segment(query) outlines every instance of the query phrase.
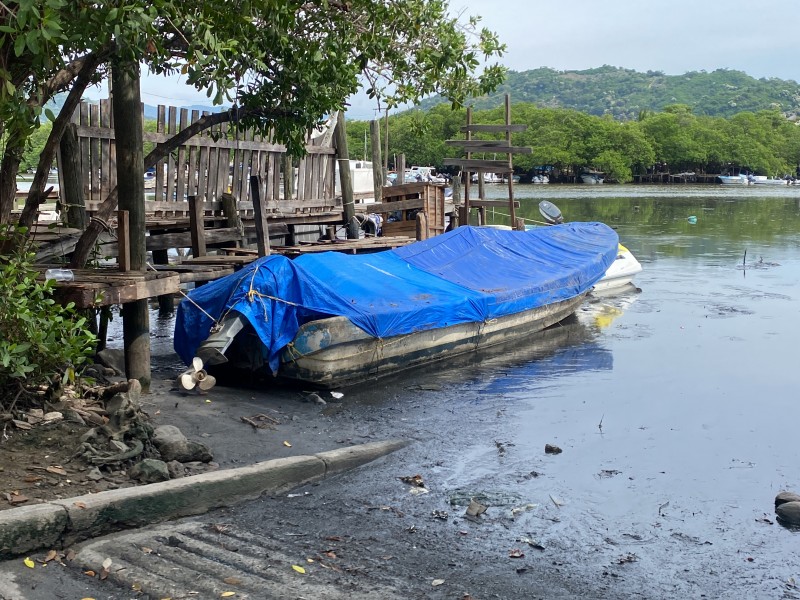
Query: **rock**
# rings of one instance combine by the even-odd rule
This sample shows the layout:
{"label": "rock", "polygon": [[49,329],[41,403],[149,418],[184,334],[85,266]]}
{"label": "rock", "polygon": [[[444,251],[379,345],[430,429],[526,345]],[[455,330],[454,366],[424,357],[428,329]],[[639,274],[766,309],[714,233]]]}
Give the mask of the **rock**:
{"label": "rock", "polygon": [[93,442],[98,436],[98,432],[96,428],[91,428],[81,435],[79,439],[81,443]]}
{"label": "rock", "polygon": [[155,459],[147,459],[143,460],[132,467],[129,471],[129,476],[134,479],[143,483],[153,483],[170,480],[170,476],[167,464],[163,461]]}
{"label": "rock", "polygon": [[116,375],[121,376],[125,375],[125,370],[124,351],[120,349],[111,349],[107,348],[99,352],[98,351],[96,358],[99,364],[114,370]]}
{"label": "rock", "polygon": [[168,462],[174,460],[183,463],[197,461],[205,463],[210,462],[213,458],[207,446],[201,443],[188,440],[177,427],[169,425],[163,425],[155,429],[153,436],[151,440],[153,444],[159,451],[163,459]]}
{"label": "rock", "polygon": [[555,445],[550,444],[546,444],[545,447],[545,453],[548,454],[558,454],[562,453],[562,449],[559,447]]}
{"label": "rock", "polygon": [[171,461],[167,462],[167,466],[169,473],[171,479],[181,478],[185,476],[185,468],[182,462],[174,460]]}
{"label": "rock", "polygon": [[776,508],[781,505],[788,502],[796,501],[800,501],[800,495],[790,491],[781,491],[776,495],[775,500],[775,506]]}
{"label": "rock", "polygon": [[94,467],[94,468],[90,470],[87,474],[87,478],[91,480],[96,482],[105,478],[103,474],[98,467]]}

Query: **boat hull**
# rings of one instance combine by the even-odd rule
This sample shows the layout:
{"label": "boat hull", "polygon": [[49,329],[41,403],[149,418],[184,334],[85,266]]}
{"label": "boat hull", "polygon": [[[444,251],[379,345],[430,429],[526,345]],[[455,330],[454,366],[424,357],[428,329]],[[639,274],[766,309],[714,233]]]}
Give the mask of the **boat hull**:
{"label": "boat hull", "polygon": [[279,378],[307,382],[321,388],[334,388],[357,383],[405,370],[424,364],[457,356],[520,338],[542,330],[564,319],[576,310],[585,297],[585,293],[573,298],[527,311],[479,323],[467,323],[381,339],[370,336],[343,317],[335,317],[308,323],[302,327],[291,344],[284,349],[278,374]]}
{"label": "boat hull", "polygon": [[630,284],[635,276],[643,270],[642,266],[630,251],[622,245],[620,245],[617,257],[601,279],[593,286],[593,292],[604,292],[622,287]]}

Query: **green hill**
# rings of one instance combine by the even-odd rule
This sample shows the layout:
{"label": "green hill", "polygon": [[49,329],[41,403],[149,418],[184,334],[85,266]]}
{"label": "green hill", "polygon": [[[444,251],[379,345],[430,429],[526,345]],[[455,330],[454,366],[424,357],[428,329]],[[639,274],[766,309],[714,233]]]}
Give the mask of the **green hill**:
{"label": "green hill", "polygon": [[[672,77],[657,71],[640,72],[606,65],[598,68],[580,71],[561,71],[545,68],[509,73],[506,81],[496,93],[476,99],[473,105],[477,108],[494,108],[501,104],[504,93],[510,93],[513,102],[531,102],[540,107],[567,108],[595,115],[611,115],[618,120],[635,120],[642,110],[661,111],[666,105],[683,104],[690,106],[695,115],[727,117],[744,111],[753,112],[768,109],[778,109],[788,117],[795,118],[800,114],[800,83],[773,78],[756,79],[740,71],[721,69],[710,72],[690,72]],[[420,108],[425,109],[442,102],[438,97],[424,101]]]}

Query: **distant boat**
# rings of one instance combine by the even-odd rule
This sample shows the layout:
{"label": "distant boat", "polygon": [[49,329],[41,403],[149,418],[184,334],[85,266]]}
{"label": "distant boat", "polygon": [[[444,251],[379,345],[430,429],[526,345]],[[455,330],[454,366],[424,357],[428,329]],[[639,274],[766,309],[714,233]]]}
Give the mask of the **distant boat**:
{"label": "distant boat", "polygon": [[584,184],[602,184],[604,180],[602,174],[598,173],[590,173],[586,172],[580,174],[580,178]]}
{"label": "distant boat", "polygon": [[531,183],[536,184],[549,184],[549,177],[546,175],[536,175],[531,178]]}
{"label": "distant boat", "polygon": [[748,177],[744,174],[737,175],[718,175],[717,178],[721,184],[728,185],[749,185]]}
{"label": "distant boat", "polygon": [[[502,176],[496,173],[483,173],[483,183],[503,183],[503,179]],[[479,173],[473,173],[471,179],[472,183],[478,183],[479,179]]]}
{"label": "distant boat", "polygon": [[788,185],[789,183],[788,179],[783,179],[769,178],[765,176],[752,176],[751,183],[755,185]]}

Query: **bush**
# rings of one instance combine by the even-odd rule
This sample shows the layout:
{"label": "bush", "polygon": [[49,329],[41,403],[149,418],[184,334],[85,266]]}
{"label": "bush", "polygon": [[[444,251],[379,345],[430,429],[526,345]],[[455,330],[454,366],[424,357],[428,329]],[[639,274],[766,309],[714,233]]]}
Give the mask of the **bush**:
{"label": "bush", "polygon": [[24,236],[24,231],[17,230],[0,235],[0,243],[15,249],[0,255],[0,335],[0,399],[17,396],[19,390],[48,383],[55,373],[81,367],[93,353],[97,338],[88,330],[86,318],[77,314],[73,304],[61,306],[52,298],[55,282],[38,280],[39,272],[33,266],[33,254],[23,245],[18,243]]}

